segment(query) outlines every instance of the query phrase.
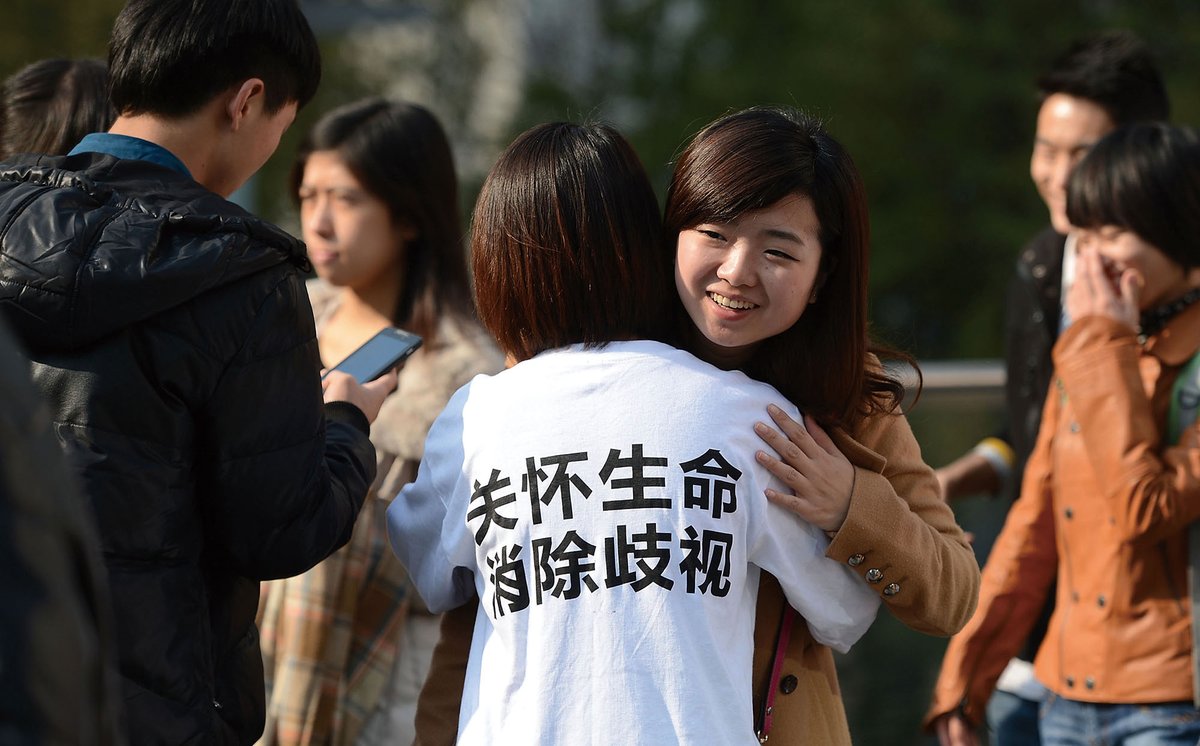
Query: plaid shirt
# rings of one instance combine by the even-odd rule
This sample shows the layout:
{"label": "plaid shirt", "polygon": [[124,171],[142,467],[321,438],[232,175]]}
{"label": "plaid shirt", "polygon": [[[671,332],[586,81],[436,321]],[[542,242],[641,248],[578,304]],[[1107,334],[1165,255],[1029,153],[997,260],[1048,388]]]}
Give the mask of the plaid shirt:
{"label": "plaid shirt", "polygon": [[[263,583],[259,617],[267,694],[266,728],[259,744],[297,746],[354,744],[370,716],[379,710],[395,669],[401,628],[414,604],[418,613],[424,610],[386,536],[386,509],[392,498],[415,477],[428,428],[454,392],[476,374],[501,370],[504,358],[478,323],[442,318],[434,341],[406,362],[397,390],[385,401],[370,435],[378,453],[378,475],[347,545],[301,576]],[[315,279],[308,285],[318,331],[338,308],[338,290]]]}
{"label": "plaid shirt", "polygon": [[368,716],[379,704],[394,667],[399,628],[408,613],[410,596],[406,573],[387,544],[385,517],[388,500],[378,499],[373,491],[357,521],[350,543],[302,576],[264,583],[260,611],[260,623],[268,699],[267,725],[260,744],[354,744]]}

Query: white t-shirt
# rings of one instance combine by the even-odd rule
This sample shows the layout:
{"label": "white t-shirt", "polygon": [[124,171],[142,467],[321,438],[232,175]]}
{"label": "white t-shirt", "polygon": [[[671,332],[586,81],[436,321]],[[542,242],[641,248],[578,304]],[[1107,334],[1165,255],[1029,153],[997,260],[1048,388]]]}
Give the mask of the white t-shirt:
{"label": "white t-shirt", "polygon": [[460,744],[755,743],[751,699],[752,633],[760,567],[774,574],[818,641],[844,652],[865,632],[875,616],[879,598],[850,569],[824,556],[827,540],[821,531],[765,500],[764,487],[783,489],[753,458],[763,444],[752,429],[773,402],[798,415],[776,390],[736,372],[721,371],[667,345],[642,341],[548,351],[494,376],[480,376],[458,391],[430,431],[416,481],[402,491],[387,511],[390,541],[432,611],[448,610],[477,594],[481,600],[469,661],[459,727]]}

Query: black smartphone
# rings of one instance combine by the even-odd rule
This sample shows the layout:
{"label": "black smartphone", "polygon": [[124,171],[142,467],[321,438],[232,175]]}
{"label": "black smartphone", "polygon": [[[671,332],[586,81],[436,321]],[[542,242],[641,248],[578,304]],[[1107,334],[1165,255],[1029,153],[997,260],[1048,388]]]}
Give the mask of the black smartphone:
{"label": "black smartphone", "polygon": [[382,330],[343,360],[331,369],[349,374],[362,384],[376,379],[405,360],[422,345],[422,340],[419,336],[393,327],[389,327]]}

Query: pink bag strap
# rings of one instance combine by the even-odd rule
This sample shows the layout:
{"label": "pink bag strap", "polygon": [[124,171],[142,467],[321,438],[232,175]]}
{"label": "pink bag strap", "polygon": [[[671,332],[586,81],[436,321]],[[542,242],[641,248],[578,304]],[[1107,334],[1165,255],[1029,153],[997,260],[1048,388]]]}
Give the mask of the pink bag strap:
{"label": "pink bag strap", "polygon": [[787,649],[789,644],[796,613],[790,605],[786,604],[774,654],[768,687],[764,701],[764,709],[760,720],[761,726],[757,734],[760,744],[765,744],[768,740],[773,723],[773,713],[775,699]]}

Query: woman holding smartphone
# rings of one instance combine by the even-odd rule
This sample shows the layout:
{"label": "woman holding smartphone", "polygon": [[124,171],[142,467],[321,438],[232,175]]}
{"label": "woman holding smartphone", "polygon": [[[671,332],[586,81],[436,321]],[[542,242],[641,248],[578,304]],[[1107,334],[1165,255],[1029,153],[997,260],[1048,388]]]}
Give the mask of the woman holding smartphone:
{"label": "woman holding smartphone", "polygon": [[448,140],[435,118],[421,106],[372,98],[333,110],[320,119],[303,140],[291,176],[291,189],[299,207],[302,232],[318,278],[309,283],[321,357],[328,368],[339,363],[380,331],[395,326],[420,336],[424,343],[404,364],[396,391],[385,401],[371,434],[379,459],[378,477],[347,546],[304,575],[265,584],[259,613],[269,699],[264,744],[369,744],[412,741],[414,705],[437,637],[438,620],[411,591],[408,578],[387,545],[384,518],[388,502],[414,477],[429,426],[456,389],[477,374],[501,369],[503,360],[494,343],[475,319],[468,286],[455,172]]}
{"label": "woman holding smartphone", "polygon": [[[825,556],[842,563],[905,624],[925,634],[950,635],[965,625],[974,608],[979,586],[979,567],[899,409],[903,387],[885,374],[867,332],[868,222],[865,188],[849,154],[817,122],[789,109],[744,110],[712,122],[693,138],[676,164],[665,207],[666,250],[659,258],[675,277],[672,291],[681,301],[676,343],[717,367],[740,370],[754,379],[772,384],[806,415],[803,426],[775,406],[755,430],[768,446],[758,457],[787,487],[767,492],[770,499],[824,530],[832,539]],[[758,596],[753,683],[757,731],[773,743],[839,745],[851,742],[831,650],[814,639],[808,624],[792,612],[774,578],[764,572]],[[463,662],[470,644],[469,608],[446,614],[434,668],[419,702],[418,731],[422,744],[453,743]]]}

